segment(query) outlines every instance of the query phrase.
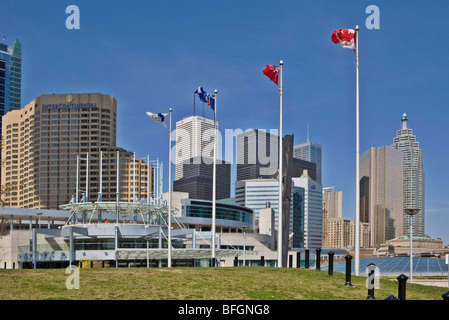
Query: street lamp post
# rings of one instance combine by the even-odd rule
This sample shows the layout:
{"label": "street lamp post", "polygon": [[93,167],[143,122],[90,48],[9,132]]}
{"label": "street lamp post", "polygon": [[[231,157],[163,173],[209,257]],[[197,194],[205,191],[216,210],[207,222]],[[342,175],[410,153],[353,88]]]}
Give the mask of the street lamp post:
{"label": "street lamp post", "polygon": [[420,210],[421,209],[415,208],[407,208],[406,207],[405,212],[410,218],[410,229],[409,233],[410,239],[410,283],[414,282],[413,281],[413,216],[417,214]]}
{"label": "street lamp post", "polygon": [[151,237],[147,236],[144,237],[144,238],[146,241],[146,254],[147,264],[147,268],[149,268],[149,240],[151,240]]}

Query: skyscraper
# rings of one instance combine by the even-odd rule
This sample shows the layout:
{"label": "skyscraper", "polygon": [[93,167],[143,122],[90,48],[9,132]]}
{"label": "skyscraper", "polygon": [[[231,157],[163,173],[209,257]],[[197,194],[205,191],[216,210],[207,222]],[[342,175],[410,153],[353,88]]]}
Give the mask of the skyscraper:
{"label": "skyscraper", "polygon": [[[243,133],[237,136],[237,145],[236,149],[237,157],[237,180],[266,179],[270,179],[277,178],[278,161],[279,157],[278,149],[279,141],[279,136],[274,134],[265,132],[265,130],[254,129]],[[298,158],[292,158],[290,154],[291,167],[291,173],[293,177],[300,177],[305,169],[313,180],[316,180],[317,165],[315,163]],[[288,156],[284,149],[284,158]],[[284,142],[286,137],[284,135]]]}
{"label": "skyscraper", "polygon": [[[173,186],[173,191],[189,193],[189,198],[192,199],[207,200],[212,201],[213,175],[213,159],[200,157],[199,156],[183,161],[183,178],[174,181]],[[220,160],[216,164],[216,199],[218,200],[230,198],[231,164]]]}
{"label": "skyscraper", "polygon": [[303,244],[305,248],[313,249],[322,247],[322,221],[323,217],[322,212],[322,186],[309,177],[306,170],[301,177],[292,179],[293,190],[297,187],[303,188],[304,192],[303,194],[304,200],[304,213],[302,217],[303,222],[301,223],[303,230],[304,242]]}
{"label": "skyscraper", "polygon": [[335,192],[335,187],[328,187],[323,189],[322,209],[323,215],[322,231],[323,233],[323,246],[328,246],[330,242],[329,241],[333,238],[328,233],[330,229],[328,226],[330,219],[342,219],[342,191]]}
{"label": "skyscraper", "polygon": [[250,208],[254,210],[255,219],[259,219],[259,210],[267,207],[267,203],[270,203],[270,207],[275,211],[275,229],[278,229],[279,196],[279,183],[277,179],[255,179],[251,180],[237,180],[235,184],[235,202],[236,204]]}
{"label": "skyscraper", "polygon": [[237,180],[245,180],[261,178],[276,178],[278,166],[279,153],[278,149],[279,143],[279,135],[268,133],[264,130],[253,129],[238,135],[237,138],[236,157],[237,161]]}
{"label": "skyscraper", "polygon": [[[137,200],[146,199],[149,186],[152,193],[152,167],[140,159],[135,159],[134,154],[116,147],[116,124],[117,102],[113,96],[96,93],[90,94],[63,94],[41,95],[21,109],[8,112],[3,118],[3,129],[4,143],[2,147],[2,161],[4,167],[1,179],[5,192],[2,196],[6,206],[27,208],[58,209],[60,205],[69,203],[78,189],[80,197],[74,201],[80,202],[81,196],[90,202],[96,202],[100,195],[103,201],[116,201],[117,169],[119,169],[120,186],[118,191],[121,201],[133,201],[136,193]],[[117,168],[117,151],[120,157],[120,164]]]}
{"label": "skyscraper", "polygon": [[322,146],[316,143],[310,142],[308,141],[305,143],[294,146],[294,153],[293,157],[296,158],[314,163],[316,164],[316,182],[322,185]]}
{"label": "skyscraper", "polygon": [[[424,236],[425,210],[425,175],[424,171],[422,150],[420,148],[415,135],[413,135],[412,129],[407,128],[408,116],[404,113],[401,119],[402,121],[402,128],[397,131],[397,136],[393,139],[393,143],[392,147],[403,152],[403,186],[404,184],[403,197],[404,209],[409,208],[417,208],[421,211],[413,217],[413,236]],[[409,218],[404,213],[403,222],[403,234],[409,234],[410,227]]]}
{"label": "skyscraper", "polygon": [[[181,120],[176,123],[176,161],[175,159],[176,166],[175,179],[177,180],[183,178],[183,162],[194,157],[205,157],[213,159],[214,127],[214,121],[200,116],[191,116]],[[220,151],[218,146],[218,154],[217,159],[219,159]]]}
{"label": "skyscraper", "polygon": [[342,191],[335,191],[335,187],[326,187],[328,188],[323,188],[323,211],[325,207],[326,208],[327,214],[327,218],[342,218]]}
{"label": "skyscraper", "polygon": [[401,151],[385,146],[376,148],[372,147],[364,154],[360,157],[360,176],[362,177],[360,183],[360,212],[361,222],[365,223],[369,223],[370,231],[370,242],[372,246],[377,246],[386,242],[386,241],[402,235],[403,229],[403,156]]}
{"label": "skyscraper", "polygon": [[[21,86],[22,64],[22,44],[16,39],[11,46],[6,45],[3,37],[3,41],[0,45],[0,140],[2,137],[2,118],[8,111],[20,109],[21,105]],[[0,173],[1,171],[1,165],[0,167]]]}
{"label": "skyscraper", "polygon": [[17,39],[10,47],[3,43],[0,43],[0,128],[1,126],[1,117],[9,111],[20,109],[21,105],[21,86],[22,64],[22,44]]}

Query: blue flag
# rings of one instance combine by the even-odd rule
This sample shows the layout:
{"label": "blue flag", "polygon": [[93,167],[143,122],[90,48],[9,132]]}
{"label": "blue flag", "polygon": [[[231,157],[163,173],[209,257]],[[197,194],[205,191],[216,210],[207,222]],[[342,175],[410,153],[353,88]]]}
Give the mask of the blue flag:
{"label": "blue flag", "polygon": [[211,108],[211,109],[215,111],[215,96],[212,95],[207,93],[202,87],[198,87],[198,89],[193,93],[198,95],[201,101],[207,103]]}
{"label": "blue flag", "polygon": [[206,96],[207,94],[202,87],[198,87],[198,89],[193,93],[198,94],[199,97],[202,102],[206,102],[207,104]]}

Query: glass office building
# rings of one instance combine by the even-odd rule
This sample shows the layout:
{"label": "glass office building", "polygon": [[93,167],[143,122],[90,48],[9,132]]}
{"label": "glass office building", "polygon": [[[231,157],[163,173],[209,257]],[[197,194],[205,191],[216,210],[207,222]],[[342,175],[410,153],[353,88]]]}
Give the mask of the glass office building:
{"label": "glass office building", "polygon": [[[413,236],[424,236],[425,194],[425,176],[423,164],[423,155],[412,129],[408,128],[407,127],[408,116],[404,113],[402,117],[402,129],[397,131],[397,136],[394,138],[392,147],[403,152],[403,163],[404,167],[403,172],[404,196],[403,201],[404,205],[404,209],[409,208],[417,208],[421,211],[413,217]],[[410,227],[409,217],[404,214],[403,221],[403,233],[409,235],[409,225]]]}
{"label": "glass office building", "polygon": [[236,204],[250,208],[254,210],[255,219],[259,219],[259,210],[267,207],[267,203],[270,203],[270,207],[275,211],[275,229],[278,230],[279,194],[279,184],[277,180],[273,179],[255,179],[251,180],[246,180],[236,181],[235,186],[235,200]]}
{"label": "glass office building", "polygon": [[322,186],[313,180],[306,173],[299,178],[292,178],[292,185],[294,191],[298,186],[304,190],[303,197],[303,205],[304,205],[301,229],[303,229],[303,239],[304,237],[303,247],[310,249],[322,248],[322,242]]}
{"label": "glass office building", "polygon": [[360,157],[360,221],[370,224],[370,245],[375,246],[385,243],[385,241],[402,235],[403,229],[403,183],[402,179],[403,175],[403,155],[401,151],[386,146],[376,148],[372,147]]}
{"label": "glass office building", "polygon": [[322,146],[316,143],[311,142],[307,142],[299,145],[294,146],[294,153],[293,157],[299,159],[311,162],[316,164],[316,179],[313,179],[320,184],[322,184]]}
{"label": "glass office building", "polygon": [[21,85],[22,63],[22,44],[17,40],[10,46],[0,42],[0,129],[1,127],[1,117],[9,111],[20,109],[21,105]]}

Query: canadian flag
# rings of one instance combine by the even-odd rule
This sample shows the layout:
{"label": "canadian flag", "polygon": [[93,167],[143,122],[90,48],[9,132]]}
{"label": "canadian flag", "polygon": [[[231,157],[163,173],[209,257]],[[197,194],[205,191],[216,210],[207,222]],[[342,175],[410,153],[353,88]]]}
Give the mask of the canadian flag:
{"label": "canadian flag", "polygon": [[340,43],[340,46],[344,48],[354,49],[355,51],[356,45],[356,31],[353,29],[337,29],[332,33],[332,37],[331,38],[334,43]]}

